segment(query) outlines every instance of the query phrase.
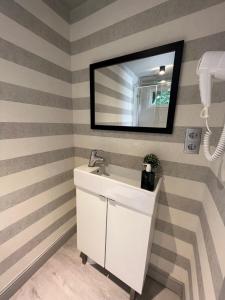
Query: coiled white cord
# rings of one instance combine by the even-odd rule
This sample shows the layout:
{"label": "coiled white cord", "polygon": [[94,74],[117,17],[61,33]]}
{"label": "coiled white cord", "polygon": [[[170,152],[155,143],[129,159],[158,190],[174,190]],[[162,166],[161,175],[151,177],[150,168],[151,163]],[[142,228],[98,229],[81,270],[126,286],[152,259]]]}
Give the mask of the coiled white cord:
{"label": "coiled white cord", "polygon": [[203,139],[203,147],[205,156],[208,161],[213,161],[221,156],[225,150],[225,124],[220,138],[220,139],[216,148],[213,154],[210,153],[210,137],[212,133],[208,124],[208,116],[209,118],[208,111],[208,107],[204,107],[200,114],[200,117],[204,119],[205,119],[207,131],[206,132]]}

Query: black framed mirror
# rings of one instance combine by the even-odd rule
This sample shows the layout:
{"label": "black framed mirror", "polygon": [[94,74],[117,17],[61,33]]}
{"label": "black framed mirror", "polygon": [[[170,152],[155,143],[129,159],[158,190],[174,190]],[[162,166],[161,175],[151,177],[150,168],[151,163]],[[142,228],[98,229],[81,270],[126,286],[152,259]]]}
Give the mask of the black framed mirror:
{"label": "black framed mirror", "polygon": [[184,40],[173,43],[111,59],[96,63],[90,65],[90,83],[91,117],[91,129],[111,130],[145,132],[162,133],[172,133],[176,104],[181,64]]}

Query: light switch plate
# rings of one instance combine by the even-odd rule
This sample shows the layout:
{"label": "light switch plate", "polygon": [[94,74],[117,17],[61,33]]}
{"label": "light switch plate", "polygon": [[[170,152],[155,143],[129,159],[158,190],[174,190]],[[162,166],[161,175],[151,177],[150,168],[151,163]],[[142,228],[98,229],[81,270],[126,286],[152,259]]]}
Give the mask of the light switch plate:
{"label": "light switch plate", "polygon": [[187,128],[186,131],[186,133],[184,147],[184,152],[188,153],[189,154],[197,154],[199,153],[200,143],[201,145],[201,140],[202,128]]}

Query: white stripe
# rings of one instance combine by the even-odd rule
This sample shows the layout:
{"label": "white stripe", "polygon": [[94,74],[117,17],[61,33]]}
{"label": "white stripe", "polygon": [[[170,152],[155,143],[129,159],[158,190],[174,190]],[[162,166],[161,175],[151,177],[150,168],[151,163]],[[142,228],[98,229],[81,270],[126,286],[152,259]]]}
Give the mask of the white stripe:
{"label": "white stripe", "polygon": [[[176,108],[175,118],[174,122],[174,126],[188,127],[192,126],[193,127],[205,127],[205,123],[203,119],[201,118],[200,117],[200,113],[202,109],[202,104],[192,104],[190,105],[177,105]],[[218,103],[213,106],[209,110],[210,114],[209,119],[209,125],[212,127],[220,127],[221,121],[222,120],[224,119],[225,115],[225,102],[221,103]],[[74,123],[79,124],[90,124],[90,110],[78,110],[74,111]],[[102,101],[104,101],[104,98],[102,98]],[[207,165],[207,160],[206,163]]]}
{"label": "white stripe", "polygon": [[71,97],[71,84],[44,74],[22,66],[16,64],[5,60],[0,58],[0,81],[18,85],[25,87],[31,88],[67,97]]}
{"label": "white stripe", "polygon": [[105,113],[97,113],[95,114],[96,120],[96,124],[109,123],[109,124],[116,123],[130,123],[131,125],[132,120],[132,116],[130,115],[121,114]]}
{"label": "white stripe", "polygon": [[202,202],[203,200],[203,193],[206,186],[205,183],[199,182],[193,180],[181,178],[177,177],[167,176],[164,175],[163,186],[163,190],[165,190],[165,192],[173,194],[178,196],[185,197]]}
{"label": "white stripe", "polygon": [[189,281],[187,271],[186,271],[182,268],[160,257],[153,253],[151,255],[151,263],[155,266],[169,274],[170,274],[171,277],[179,281],[179,282],[183,282],[185,285],[185,292],[186,300],[190,300],[189,289]]}
{"label": "white stripe", "polygon": [[124,79],[129,83],[131,84],[136,83],[137,79],[136,75],[132,72],[132,73],[131,75],[131,71],[129,68],[129,72],[128,74],[128,69],[125,70],[125,65],[123,69],[119,64],[117,65],[115,65],[107,67],[110,70]]}
{"label": "white stripe", "polygon": [[[154,27],[117,40],[84,52],[72,56],[72,70],[74,71],[86,68],[88,64],[101,60],[103,60],[141,50],[146,49],[183,39],[187,42],[188,41],[224,31],[225,29],[224,17],[225,3],[223,3],[194,13]],[[209,20],[213,20],[213,22],[209,22]]]}
{"label": "white stripe", "polygon": [[[202,104],[198,103],[200,104],[184,105],[177,105],[176,107],[175,124],[177,126],[194,126],[205,127],[205,123],[203,119],[201,118],[200,117],[200,113],[202,109]],[[211,107],[209,109],[209,117],[208,121],[210,126],[215,127],[220,127],[222,119],[223,121],[225,117],[225,100],[224,102],[215,104]]]}
{"label": "white stripe", "polygon": [[1,230],[22,219],[31,213],[50,203],[54,200],[61,196],[70,191],[74,189],[73,179],[68,181],[60,184],[44,192],[25,201],[4,211],[1,212],[1,217],[0,230]]}
{"label": "white stripe", "polygon": [[122,84],[120,84],[113,80],[107,76],[97,71],[95,73],[95,82],[98,83],[102,84],[104,86],[109,88],[126,96],[132,98],[133,94],[133,91],[127,88]]}
{"label": "white stripe", "polygon": [[194,165],[205,165],[205,160],[203,154],[201,153],[197,156],[191,155],[184,153],[183,148],[183,144],[179,143],[155,142],[156,141],[142,140],[126,139],[110,137],[92,136],[78,135],[74,135],[74,140],[75,146],[83,148],[92,149],[102,149],[109,152],[135,156],[142,157],[146,156],[146,149],[151,149],[151,153],[156,153],[162,161],[163,160],[189,164]]}
{"label": "white stripe", "polygon": [[138,2],[135,0],[119,0],[109,5],[104,8],[71,25],[71,41],[73,41],[81,38],[97,31],[105,28],[111,25],[121,21],[134,15],[146,10],[162,3],[167,0],[139,0]]}
{"label": "white stripe", "polygon": [[85,164],[88,164],[88,159],[76,156],[74,160],[75,164],[75,167],[78,167]]}
{"label": "white stripe", "polygon": [[2,261],[33,238],[41,232],[47,228],[57,220],[68,212],[75,207],[75,199],[72,199],[61,206],[41,219],[30,226],[12,238],[10,239],[0,246],[1,255],[0,258],[0,262]]}
{"label": "white stripe", "polygon": [[[191,61],[189,62],[185,62],[182,64],[181,71],[182,69],[180,81],[179,85],[182,86],[198,85],[198,78],[196,74],[196,69],[198,61]],[[87,97],[91,96],[90,95],[90,85],[89,81],[84,81],[86,82],[77,83],[73,84],[72,87],[72,94],[74,98]],[[107,86],[110,87],[110,85]]]}
{"label": "white stripe", "polygon": [[[59,49],[59,48],[48,42],[32,32],[6,16],[0,13],[0,37],[10,42],[35,54],[40,56],[45,59],[58,65],[69,70],[71,69],[70,55]],[[28,2],[30,1],[25,1]]]}
{"label": "white stripe", "polygon": [[[210,168],[211,170],[218,179],[219,177],[220,182],[224,184],[225,182],[225,157],[223,154],[220,158],[214,161],[210,164]],[[215,146],[210,146],[210,153],[214,153],[214,152],[216,148]],[[224,126],[225,120],[220,120],[224,123],[222,124],[221,122],[221,127],[225,127]],[[214,107],[214,103],[210,108],[211,110],[211,107]],[[212,130],[212,134],[214,134],[214,130]],[[210,115],[209,122],[211,118],[211,113]],[[218,116],[220,113],[221,112],[218,112]],[[219,138],[217,141],[218,144],[219,140]],[[216,110],[215,112],[215,117],[216,115]],[[222,128],[221,129],[222,132]]]}
{"label": "white stripe", "polygon": [[4,99],[0,99],[0,122],[24,122],[51,123],[72,123],[73,116],[71,110],[52,107],[20,103],[16,102],[6,101],[1,101]]}
{"label": "white stripe", "polygon": [[190,213],[186,212],[170,207],[160,204],[158,206],[158,218],[161,220],[174,224],[194,232],[196,231],[197,225],[199,225],[199,219],[197,216]]}
{"label": "white stripe", "polygon": [[90,97],[90,85],[89,81],[87,81],[83,82],[74,84],[72,84],[72,96],[73,98]]}
{"label": "white stripe", "polygon": [[74,162],[73,158],[70,158],[66,159],[55,162],[48,164],[23,171],[8,175],[0,178],[0,196],[2,196],[15,191],[44,180],[49,178],[72,169],[74,164]]}
{"label": "white stripe", "polygon": [[198,225],[197,232],[196,231],[198,247],[200,260],[202,273],[203,275],[203,281],[205,293],[207,295],[208,299],[216,300],[216,296],[215,296],[213,284],[212,279],[212,275],[210,270],[208,257],[207,255],[205,243],[204,241],[202,229],[200,225]]}
{"label": "white stripe", "polygon": [[79,110],[75,109],[77,110],[73,110],[73,123],[76,124],[90,124],[90,110]]}
{"label": "white stripe", "polygon": [[23,156],[49,151],[73,147],[73,139],[72,135],[61,135],[59,136],[36,137],[27,138],[11,139],[0,140],[0,160],[10,159],[18,157]]}
{"label": "white stripe", "polygon": [[133,107],[132,103],[131,103],[114,98],[107,95],[106,95],[96,92],[95,95],[95,100],[97,104],[99,104],[106,105],[114,107],[126,109],[131,111]]}
{"label": "white stripe", "polygon": [[[15,264],[8,270],[3,274],[1,276],[0,288],[1,290],[5,288],[11,284],[14,280],[18,278],[21,274],[23,272],[31,266],[35,261],[39,259],[41,255],[45,253],[52,245],[70,229],[75,225],[76,220],[72,218],[58,229],[36,247],[20,260]],[[48,281],[45,282],[48,284]]]}
{"label": "white stripe", "polygon": [[69,24],[62,18],[57,14],[50,7],[40,0],[28,0],[30,1],[24,0],[14,0],[25,9],[35,16],[41,21],[65,38],[69,40]]}

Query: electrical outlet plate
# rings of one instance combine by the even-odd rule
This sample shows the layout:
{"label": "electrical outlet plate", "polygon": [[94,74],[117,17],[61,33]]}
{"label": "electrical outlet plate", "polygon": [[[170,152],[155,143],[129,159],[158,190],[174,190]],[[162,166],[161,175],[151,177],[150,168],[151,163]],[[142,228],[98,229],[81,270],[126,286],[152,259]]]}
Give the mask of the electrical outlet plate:
{"label": "electrical outlet plate", "polygon": [[184,152],[188,153],[189,154],[197,154],[199,153],[200,143],[201,145],[201,140],[202,128],[187,128],[186,131],[186,133],[184,147]]}

